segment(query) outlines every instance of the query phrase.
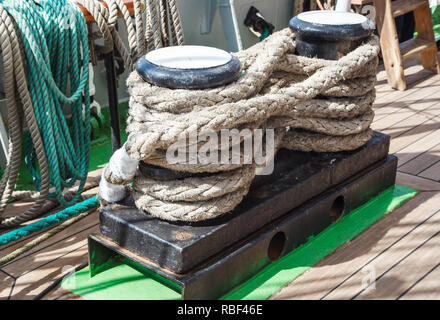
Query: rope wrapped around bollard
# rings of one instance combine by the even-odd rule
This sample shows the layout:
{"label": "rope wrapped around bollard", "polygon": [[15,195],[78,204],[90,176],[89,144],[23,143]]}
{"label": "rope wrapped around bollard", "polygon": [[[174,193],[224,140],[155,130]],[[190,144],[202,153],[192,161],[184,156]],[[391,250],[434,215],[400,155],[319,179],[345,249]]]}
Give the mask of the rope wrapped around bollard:
{"label": "rope wrapped around bollard", "polygon": [[[180,140],[194,134],[198,136],[227,129],[249,129],[253,136],[262,133],[257,129],[274,129],[274,152],[264,149],[265,159],[269,161],[280,148],[303,151],[334,152],[358,149],[371,138],[370,125],[374,116],[372,108],[375,96],[375,83],[379,49],[378,37],[371,35],[362,45],[336,61],[325,60],[295,55],[295,36],[288,27],[272,35],[262,42],[248,49],[235,54],[242,64],[242,75],[237,81],[216,88],[199,90],[173,89],[156,86],[144,81],[136,71],[132,72],[127,81],[130,97],[130,104],[127,130],[129,134],[127,142],[112,158],[102,174],[99,196],[102,203],[119,201],[128,187],[137,207],[152,215],[166,220],[199,221],[213,218],[230,211],[242,201],[258,171],[264,166],[253,161],[236,163],[198,162],[170,163],[167,159],[167,150]],[[162,180],[145,176],[136,170],[138,160],[146,164],[194,174],[180,179]],[[196,144],[197,151],[203,148],[203,144]],[[241,149],[240,159],[247,157]],[[232,149],[234,145],[228,142],[227,149]]]}

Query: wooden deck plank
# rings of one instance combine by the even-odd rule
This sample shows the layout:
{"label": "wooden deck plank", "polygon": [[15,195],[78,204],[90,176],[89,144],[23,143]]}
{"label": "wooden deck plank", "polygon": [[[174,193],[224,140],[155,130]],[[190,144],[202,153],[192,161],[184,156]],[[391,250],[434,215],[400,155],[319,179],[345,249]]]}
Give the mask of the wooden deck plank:
{"label": "wooden deck plank", "polygon": [[429,180],[421,177],[408,174],[401,172],[397,172],[396,180],[396,184],[407,186],[414,189],[422,192],[425,191],[439,191],[440,193],[440,182]]}
{"label": "wooden deck plank", "polygon": [[422,177],[428,178],[434,180],[440,181],[440,160],[439,160],[431,166],[427,168],[423,171],[419,173],[419,176]]}
{"label": "wooden deck plank", "polygon": [[[376,90],[377,96],[376,103],[380,106],[384,102],[391,102],[400,97],[404,97],[408,93],[413,92],[413,88],[420,84],[421,82],[429,80],[431,78],[436,76],[434,73],[428,70],[424,69],[422,65],[419,57],[414,57],[403,62],[405,70],[404,69],[407,86],[407,90],[402,92],[392,88],[388,85],[387,80],[386,72],[384,68],[383,64],[378,66]],[[440,57],[440,52],[436,54]]]}
{"label": "wooden deck plank", "polygon": [[67,251],[61,256],[56,259],[51,261],[40,268],[31,271],[17,278],[16,282],[11,295],[11,300],[26,300],[34,298],[49,286],[52,282],[61,277],[70,276],[72,268],[87,261],[87,240],[83,239],[76,244],[77,247],[73,250]]}
{"label": "wooden deck plank", "polygon": [[12,292],[13,288],[15,284],[15,279],[9,275],[2,271],[0,271],[0,284],[1,282],[0,289],[0,300],[7,300],[10,296]]}
{"label": "wooden deck plank", "polygon": [[[393,140],[400,141],[398,140],[394,139],[416,128],[420,125],[422,129],[427,124],[437,124],[439,119],[435,119],[439,114],[434,114],[436,110],[432,110],[438,108],[438,106],[431,106],[427,112],[419,112],[415,113],[411,111],[412,113],[410,116],[398,122],[396,122],[390,126],[385,128],[379,128],[379,125],[373,124],[372,127],[376,130],[380,131],[385,132],[390,135]],[[437,127],[430,126],[428,130],[424,130],[426,133],[426,135],[430,133],[430,131],[437,129]],[[407,146],[408,143],[403,146],[401,147]],[[414,134],[411,132],[411,136]],[[416,137],[421,138],[422,136]]]}
{"label": "wooden deck plank", "polygon": [[[86,217],[80,222],[76,223],[49,239],[45,241],[37,247],[33,248],[18,258],[21,259],[30,255],[31,255],[45,247],[49,247],[58,242],[64,239],[67,239],[75,235],[84,229],[98,224],[99,218],[97,212],[90,214]],[[27,237],[25,241],[19,242],[15,242],[4,248],[0,251],[0,253],[2,256],[6,255],[23,246],[34,239],[51,229],[52,228],[47,228],[36,234],[33,234]],[[13,262],[9,262],[9,263],[1,267],[2,268]]]}
{"label": "wooden deck plank", "polygon": [[[418,114],[408,119],[404,121],[406,122],[399,123],[397,128],[390,128],[383,132],[391,135],[390,151],[389,149],[390,154],[394,154],[414,143],[425,137],[434,131],[440,129],[440,117],[429,118],[423,122],[419,123],[418,119],[425,118],[424,114]],[[409,123],[414,122],[414,127]],[[417,117],[416,119],[412,118]]]}
{"label": "wooden deck plank", "polygon": [[440,262],[440,250],[437,249],[440,247],[440,230],[437,229],[437,232],[421,243],[402,258],[394,260],[392,266],[387,269],[383,274],[376,274],[377,280],[374,282],[355,298],[363,300],[378,299],[395,300],[415,283],[419,279]]}
{"label": "wooden deck plank", "polygon": [[80,296],[79,296],[68,290],[67,290],[60,286],[58,286],[42,297],[42,300],[86,300]]}
{"label": "wooden deck plank", "polygon": [[440,300],[440,264],[438,264],[430,270],[413,284],[413,286],[398,299],[405,300]]}
{"label": "wooden deck plank", "polygon": [[[397,98],[403,97],[409,94],[414,91],[414,88],[417,88],[421,82],[429,80],[431,77],[436,76],[432,72],[424,69],[417,63],[413,64],[416,59],[410,59],[412,60],[404,61],[404,65],[408,67],[405,69],[405,73],[407,82],[407,91],[399,91],[390,87],[387,82],[386,77],[386,72],[382,70],[378,72],[377,77],[377,83],[376,90],[378,96],[376,100],[379,105],[388,101],[393,101]],[[378,70],[381,69],[379,65]]]}
{"label": "wooden deck plank", "polygon": [[398,167],[403,166],[404,164],[417,157],[421,154],[428,151],[434,147],[439,143],[440,139],[440,129],[437,129],[417,141],[416,141],[404,148],[395,153],[399,159]]}
{"label": "wooden deck plank", "polygon": [[[4,256],[21,247],[46,232],[55,227],[56,226],[51,226],[47,228],[35,233],[25,237],[6,245],[0,247],[0,255]],[[41,218],[62,210],[59,206],[58,208],[54,209],[47,213],[39,217],[24,224],[25,225],[33,222]],[[86,197],[93,196],[97,193],[98,189],[97,187],[86,191],[82,194]],[[66,228],[62,233],[66,237],[72,234],[78,232],[73,228]],[[80,223],[87,224],[90,218],[91,217],[87,217]],[[98,223],[98,219],[97,214],[94,219],[95,223]],[[3,229],[3,233],[9,232],[11,229]],[[92,172],[91,175],[96,175],[96,172]],[[54,240],[49,240],[44,243],[51,243],[49,242]],[[93,213],[91,216],[95,216]],[[28,252],[34,252],[33,250]],[[101,168],[99,171],[101,172]],[[51,239],[57,239],[56,238]]]}
{"label": "wooden deck plank", "polygon": [[[368,271],[367,265],[375,261],[383,256],[388,256],[399,243],[403,239],[411,235],[416,230],[423,226],[422,222],[439,210],[440,192],[423,192],[404,205],[382,219],[354,239],[338,249],[294,281],[274,295],[272,299],[321,299],[327,295],[347,299],[351,298],[362,286],[362,277],[354,283],[349,280],[358,275],[365,276]],[[350,291],[340,291],[339,287],[344,286],[345,282],[350,282]],[[440,214],[437,214],[437,219],[440,219]],[[339,294],[333,296],[337,290]]]}
{"label": "wooden deck plank", "polygon": [[[14,216],[27,210],[33,205],[34,201],[33,199],[25,199],[23,200],[15,201],[9,204],[8,205],[3,216],[1,217],[9,217]],[[34,219],[24,223],[21,225],[25,225],[35,221],[42,217],[49,215],[54,212],[61,210],[63,206],[59,206],[49,212],[42,215]],[[88,178],[96,178],[100,177],[103,169],[101,168],[96,170],[95,170],[88,173]],[[92,196],[96,194],[98,189],[97,187],[87,190],[82,193],[83,197]],[[71,188],[64,190],[67,191],[72,190],[80,184],[78,180]],[[8,229],[0,229],[0,234],[10,231]],[[52,188],[48,191],[55,192],[55,188]]]}
{"label": "wooden deck plank", "polygon": [[[90,223],[90,219],[87,224],[83,225],[81,223],[75,224],[68,228],[74,228],[78,232],[67,236],[61,232],[47,241],[32,249],[34,251],[19,257],[6,265],[2,266],[1,270],[5,271],[11,275],[18,278],[31,271],[42,267],[51,261],[56,260],[65,254],[78,248],[81,242],[86,240],[89,234],[98,230],[98,225],[96,222]],[[97,215],[95,212],[91,215]],[[91,218],[95,217],[86,217]]]}
{"label": "wooden deck plank", "polygon": [[392,127],[395,125],[400,126],[399,124],[409,118],[420,113],[424,115],[427,118],[438,116],[440,108],[437,103],[440,99],[440,82],[435,86],[437,90],[433,92],[430,87],[427,91],[419,90],[423,93],[418,93],[411,96],[408,100],[394,104],[394,103],[389,104],[395,106],[394,109],[385,114],[381,117],[375,117],[372,126],[375,130],[381,131]]}
{"label": "wooden deck plank", "polygon": [[[439,232],[438,226],[440,225],[440,209],[437,204],[433,210],[424,212],[418,220],[411,224],[412,228],[426,219],[429,219],[412,231],[406,236],[397,242],[392,249],[383,254],[376,256],[375,259],[364,267],[365,272],[359,272],[353,276],[335,290],[326,296],[326,299],[350,299],[354,298],[366,288],[370,274],[374,279],[386,272],[398,261],[405,258],[413,252],[419,245]],[[371,299],[382,290],[385,291],[383,287],[376,286],[375,290],[368,291]],[[404,279],[394,278],[395,282],[404,282]],[[406,273],[400,276],[404,278],[408,276]],[[403,291],[401,289],[399,293]]]}
{"label": "wooden deck plank", "polygon": [[[407,90],[403,91],[396,90],[389,87],[384,91],[376,90],[375,109],[383,108],[393,102],[398,101],[403,101],[409,97],[410,95],[415,93],[419,90],[423,88],[428,87],[432,84],[439,80],[439,75],[432,74],[432,72],[429,72],[430,76],[426,78],[426,74],[423,76],[414,76],[414,80],[412,84],[408,86]],[[417,73],[416,75],[421,75],[421,73]],[[411,79],[411,76],[408,78]]]}
{"label": "wooden deck plank", "polygon": [[[53,279],[47,278],[47,265],[54,266],[58,265],[57,270],[61,273],[62,269],[67,263],[63,257],[70,250],[68,262],[76,266],[87,260],[87,253],[79,251],[84,245],[88,234],[98,230],[98,223],[99,217],[96,211],[79,222],[73,225],[12,261],[0,268],[0,275],[10,271],[16,279],[7,281],[0,282],[0,299],[4,299],[6,294],[12,299],[28,299],[33,297],[46,287]],[[26,244],[51,228],[47,228],[39,232],[26,237],[8,245],[0,247],[0,255],[3,256]],[[32,201],[27,200],[14,203],[14,206],[8,206],[7,214],[10,216],[24,211],[32,205]],[[98,188],[93,188],[82,193],[85,197],[97,194]],[[102,168],[89,173],[89,177],[97,177],[101,175]],[[35,286],[30,295],[22,293],[27,291],[26,287],[31,287]],[[40,217],[46,216],[62,209],[58,208]],[[24,224],[31,223],[36,220],[32,220]],[[10,231],[8,230],[1,230],[4,232]],[[17,283],[20,285],[16,288]]]}
{"label": "wooden deck plank", "polygon": [[416,175],[424,171],[440,160],[440,140],[439,143],[430,149],[425,151],[426,152],[421,153],[411,160],[407,162],[399,167],[399,171],[411,174]]}
{"label": "wooden deck plank", "polygon": [[[413,110],[422,110],[434,104],[438,100],[440,85],[440,76],[436,76],[422,82],[411,92],[404,96],[396,99],[384,105],[376,101],[373,108],[375,111],[375,116],[374,123],[380,126],[380,121],[387,117],[391,119],[393,115],[398,117],[391,120],[397,120],[385,127],[381,126],[381,128],[386,128],[394,123],[404,119],[405,114],[407,117],[413,113],[407,113],[414,108],[417,108]],[[406,113],[400,114],[406,109],[408,109]]]}

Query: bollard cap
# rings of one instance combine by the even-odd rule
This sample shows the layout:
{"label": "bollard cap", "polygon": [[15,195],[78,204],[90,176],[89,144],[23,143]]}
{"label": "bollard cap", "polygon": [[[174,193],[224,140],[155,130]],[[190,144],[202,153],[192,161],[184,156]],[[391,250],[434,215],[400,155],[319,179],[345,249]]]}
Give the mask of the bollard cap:
{"label": "bollard cap", "polygon": [[237,79],[240,73],[241,65],[238,59],[227,52],[217,48],[202,46],[185,45],[161,48],[150,52],[138,60],[136,70],[144,80],[155,85],[176,89],[197,89],[212,88],[229,83]]}
{"label": "bollard cap", "polygon": [[326,10],[318,10],[300,13],[289,21],[289,27],[295,32],[304,37],[318,38],[335,41],[342,40],[356,40],[364,38],[370,35],[374,29],[374,24],[366,17],[362,15],[350,12],[342,12]]}

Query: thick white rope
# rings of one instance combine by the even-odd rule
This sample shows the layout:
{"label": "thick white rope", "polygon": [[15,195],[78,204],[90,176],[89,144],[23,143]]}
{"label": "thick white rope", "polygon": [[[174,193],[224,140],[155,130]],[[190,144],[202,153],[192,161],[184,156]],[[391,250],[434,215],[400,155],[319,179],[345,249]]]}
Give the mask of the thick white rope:
{"label": "thick white rope", "polygon": [[[168,220],[198,221],[213,218],[230,211],[239,203],[247,193],[258,168],[241,162],[245,155],[240,153],[240,163],[170,163],[166,156],[168,149],[182,137],[219,131],[223,129],[246,128],[253,130],[271,128],[275,130],[275,151],[282,147],[293,150],[327,152],[353,150],[365,144],[371,137],[370,127],[374,114],[371,108],[375,97],[374,88],[379,46],[377,37],[372,36],[361,46],[337,61],[328,61],[297,56],[293,54],[295,45],[294,36],[288,28],[272,35],[257,45],[236,54],[241,62],[244,75],[235,82],[218,88],[201,90],[174,90],[153,85],[143,81],[137,72],[132,72],[127,80],[130,96],[128,127],[129,137],[124,147],[134,167],[134,160],[178,171],[204,173],[203,177],[194,176],[183,179],[162,181],[136,173],[131,187],[129,175],[118,173],[118,168],[127,164],[120,156],[116,156],[123,164],[112,161],[105,169],[103,177],[105,181],[101,186],[103,193],[109,194],[115,190],[106,191],[109,185],[114,190],[117,185],[129,187],[137,207],[155,216]],[[120,198],[124,189],[120,188],[121,192],[113,199],[107,195],[104,202],[113,202]],[[266,163],[273,158],[273,154],[266,157]]]}
{"label": "thick white rope", "polygon": [[[8,163],[0,183],[0,217],[12,197],[19,198],[30,196],[35,199],[34,205],[28,210],[16,216],[0,220],[0,227],[11,227],[33,218],[57,206],[58,202],[48,198],[50,184],[48,164],[41,135],[38,128],[26,80],[24,53],[19,31],[15,23],[0,3],[0,33],[5,79],[6,97],[8,101],[9,137],[10,137]],[[146,12],[147,20],[145,32],[143,22],[143,11],[147,8],[146,0],[134,0],[136,31],[133,25],[128,10],[122,0],[107,0],[109,10],[98,0],[76,0],[79,4],[83,5],[92,15],[98,26],[105,44],[102,52],[109,52],[116,47],[122,55],[126,67],[132,70],[136,60],[147,51],[146,43],[151,35],[148,31],[152,24],[160,23],[160,15],[152,15]],[[20,166],[22,133],[23,129],[23,117],[28,127],[36,152],[41,175],[41,187],[39,193],[31,192],[13,192]],[[174,40],[175,44],[183,44],[183,33],[175,1],[169,1],[168,8],[173,18],[161,21],[170,21],[170,26],[165,30],[170,30],[168,37]],[[116,23],[118,16],[118,12],[121,12],[128,31],[129,49],[127,49],[116,30]],[[67,191],[65,195],[68,199],[72,191]],[[98,182],[93,182],[91,185],[95,186]],[[91,182],[86,182],[89,188]],[[149,48],[154,49],[155,45]]]}

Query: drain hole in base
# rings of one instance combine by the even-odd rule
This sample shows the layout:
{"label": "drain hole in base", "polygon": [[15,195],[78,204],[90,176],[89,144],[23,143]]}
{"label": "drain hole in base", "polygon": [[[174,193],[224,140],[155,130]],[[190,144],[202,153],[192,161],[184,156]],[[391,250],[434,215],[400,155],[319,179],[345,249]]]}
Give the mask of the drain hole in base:
{"label": "drain hole in base", "polygon": [[334,201],[330,209],[330,215],[331,221],[332,223],[338,221],[341,217],[344,211],[345,207],[345,201],[344,196],[340,195]]}
{"label": "drain hole in base", "polygon": [[285,245],[286,241],[286,237],[284,233],[280,231],[274,235],[269,244],[268,251],[268,256],[271,261],[275,261],[279,259],[284,250]]}

